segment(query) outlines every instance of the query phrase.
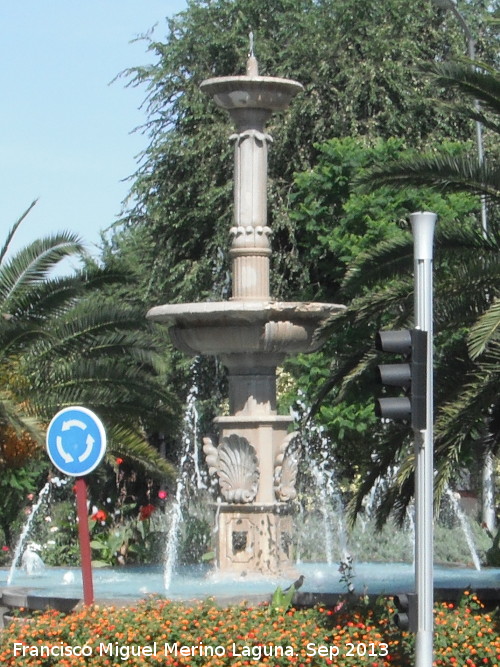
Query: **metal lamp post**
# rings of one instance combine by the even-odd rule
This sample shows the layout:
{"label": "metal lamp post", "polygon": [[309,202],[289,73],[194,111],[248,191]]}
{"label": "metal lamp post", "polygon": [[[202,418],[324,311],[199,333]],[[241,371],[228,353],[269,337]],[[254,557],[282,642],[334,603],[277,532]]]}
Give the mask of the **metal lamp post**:
{"label": "metal lamp post", "polygon": [[414,239],[415,327],[426,332],[428,338],[426,367],[426,416],[424,429],[414,428],[415,440],[416,474],[415,487],[416,519],[415,578],[417,601],[416,667],[430,667],[433,663],[433,494],[434,471],[433,450],[433,265],[433,243],[436,214],[431,212],[419,212],[409,215]]}

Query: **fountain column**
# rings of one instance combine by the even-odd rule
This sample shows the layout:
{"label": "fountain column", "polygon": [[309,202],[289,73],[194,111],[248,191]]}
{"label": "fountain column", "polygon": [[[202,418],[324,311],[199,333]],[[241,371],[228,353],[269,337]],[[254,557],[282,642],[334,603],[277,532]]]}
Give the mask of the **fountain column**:
{"label": "fountain column", "polygon": [[[275,574],[290,568],[291,525],[287,503],[280,501],[277,491],[276,461],[284,458],[291,418],[277,415],[276,394],[276,367],[284,361],[285,352],[281,350],[272,351],[272,343],[265,354],[248,350],[220,354],[221,359],[228,371],[230,416],[219,417],[214,421],[220,429],[222,448],[234,462],[230,474],[234,476],[236,467],[242,468],[238,473],[250,480],[249,491],[253,502],[225,503],[220,506],[219,525],[218,565],[221,570]],[[212,96],[218,106],[229,112],[237,132],[229,137],[234,143],[234,224],[230,230],[232,241],[229,253],[232,263],[232,302],[261,302],[270,300],[270,283],[271,230],[267,224],[267,166],[268,146],[273,140],[265,130],[265,124],[274,111],[284,110],[293,96],[303,88],[298,82],[275,79],[271,85],[270,77],[259,77],[256,58],[250,53],[245,77],[226,77],[204,81],[200,89]],[[209,459],[216,451],[212,443],[205,440],[205,451]],[[219,478],[221,473],[221,465],[217,454]],[[270,342],[273,334],[269,329],[267,336]]]}
{"label": "fountain column", "polygon": [[[271,114],[271,110],[264,108],[249,108],[223,102],[219,105],[228,110],[235,125],[237,132],[229,137],[235,144],[234,158],[235,162],[234,177],[234,226],[229,230],[233,238],[230,250],[232,262],[232,300],[258,300],[269,299],[269,271],[271,251],[270,240],[271,230],[267,225],[267,148],[272,139],[265,131],[265,124]],[[247,75],[253,77],[258,76],[257,60],[251,55],[247,65]],[[210,86],[206,89],[210,93]]]}
{"label": "fountain column", "polygon": [[284,574],[292,569],[292,526],[289,503],[296,496],[295,485],[299,457],[290,431],[292,417],[278,414],[276,396],[276,369],[288,355],[317,350],[322,343],[314,334],[323,321],[343,306],[317,303],[284,303],[273,300],[270,295],[269,280],[271,252],[271,230],[267,224],[267,152],[271,139],[265,130],[265,124],[274,112],[285,110],[294,96],[304,88],[298,82],[281,78],[259,76],[257,63],[252,53],[248,59],[246,75],[208,79],[201,84],[201,90],[212,97],[215,103],[229,113],[237,131],[230,138],[235,145],[234,215],[229,252],[232,264],[232,295],[229,301],[156,306],[149,311],[148,318],[169,325],[172,340],[179,349],[189,354],[210,354],[218,356],[228,371],[230,415],[214,419],[220,435],[216,442],[207,437],[203,447],[210,474],[217,476],[220,494],[217,510],[217,563],[220,570],[230,574]]}

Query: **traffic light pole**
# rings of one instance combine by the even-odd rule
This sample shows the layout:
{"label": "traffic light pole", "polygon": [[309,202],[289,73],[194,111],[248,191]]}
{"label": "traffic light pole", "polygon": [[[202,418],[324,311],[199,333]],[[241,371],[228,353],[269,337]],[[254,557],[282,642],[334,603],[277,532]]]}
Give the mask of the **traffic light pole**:
{"label": "traffic light pole", "polygon": [[415,579],[418,608],[415,667],[428,667],[433,664],[433,486],[434,471],[433,450],[433,277],[433,242],[436,214],[429,212],[419,212],[409,215],[414,239],[414,283],[415,305],[415,327],[427,333],[426,414],[426,428],[421,429],[414,428],[414,441],[416,464],[415,499],[416,512],[415,519]]}

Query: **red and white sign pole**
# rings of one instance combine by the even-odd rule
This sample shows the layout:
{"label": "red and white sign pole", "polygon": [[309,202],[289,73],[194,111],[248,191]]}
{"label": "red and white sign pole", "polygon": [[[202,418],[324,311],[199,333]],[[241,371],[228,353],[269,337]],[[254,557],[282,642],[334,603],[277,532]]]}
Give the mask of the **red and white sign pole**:
{"label": "red and white sign pole", "polygon": [[84,601],[85,606],[93,604],[94,600],[93,577],[92,572],[90,538],[89,532],[87,500],[87,485],[84,477],[76,478],[75,489],[77,514],[78,522],[78,529],[80,552]]}

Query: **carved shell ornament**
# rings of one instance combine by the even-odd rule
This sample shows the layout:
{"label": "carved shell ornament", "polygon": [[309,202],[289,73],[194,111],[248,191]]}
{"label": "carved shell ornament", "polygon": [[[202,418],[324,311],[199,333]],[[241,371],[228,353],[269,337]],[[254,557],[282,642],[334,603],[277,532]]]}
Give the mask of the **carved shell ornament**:
{"label": "carved shell ornament", "polygon": [[259,479],[258,459],[254,448],[246,438],[233,434],[228,437],[224,437],[217,448],[209,437],[203,439],[203,449],[211,476],[217,472],[222,495],[228,503],[247,503],[252,502],[257,494]]}
{"label": "carved shell ornament", "polygon": [[297,492],[295,488],[300,454],[300,441],[298,432],[292,432],[284,438],[275,460],[274,481],[274,488],[277,499],[281,501],[290,501],[296,498]]}
{"label": "carved shell ornament", "polygon": [[207,436],[203,438],[203,451],[205,455],[205,459],[208,466],[209,471],[209,475],[212,476],[217,473],[218,461],[218,452],[216,447],[214,446],[212,438]]}

